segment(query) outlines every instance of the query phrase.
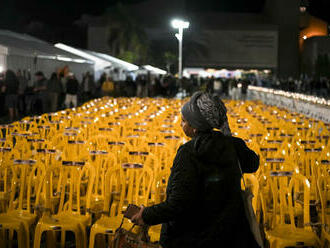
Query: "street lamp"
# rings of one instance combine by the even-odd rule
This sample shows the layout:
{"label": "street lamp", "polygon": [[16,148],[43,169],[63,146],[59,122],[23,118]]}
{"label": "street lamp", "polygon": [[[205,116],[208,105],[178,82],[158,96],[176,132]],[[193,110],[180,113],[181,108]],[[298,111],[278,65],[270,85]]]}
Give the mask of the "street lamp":
{"label": "street lamp", "polygon": [[176,19],[172,21],[172,27],[179,30],[179,33],[176,33],[175,36],[178,39],[179,43],[179,49],[178,70],[179,77],[181,80],[182,76],[182,49],[183,33],[183,29],[189,28],[189,22],[186,22],[182,20],[181,20]]}

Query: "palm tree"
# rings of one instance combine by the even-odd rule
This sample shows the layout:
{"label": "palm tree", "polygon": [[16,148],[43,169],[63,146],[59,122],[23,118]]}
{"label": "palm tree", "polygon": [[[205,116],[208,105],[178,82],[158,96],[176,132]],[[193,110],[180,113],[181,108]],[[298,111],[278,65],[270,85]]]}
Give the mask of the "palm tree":
{"label": "palm tree", "polygon": [[170,71],[171,65],[172,65],[176,62],[177,58],[177,57],[174,53],[167,51],[164,54],[164,60],[166,64],[166,68],[169,73],[170,73]]}
{"label": "palm tree", "polygon": [[119,3],[113,7],[107,10],[106,17],[107,15],[107,21],[109,26],[108,31],[108,43],[110,48],[110,52],[112,56],[118,57],[133,63],[142,63],[146,58],[148,44],[145,32],[141,27],[138,22],[123,4]]}

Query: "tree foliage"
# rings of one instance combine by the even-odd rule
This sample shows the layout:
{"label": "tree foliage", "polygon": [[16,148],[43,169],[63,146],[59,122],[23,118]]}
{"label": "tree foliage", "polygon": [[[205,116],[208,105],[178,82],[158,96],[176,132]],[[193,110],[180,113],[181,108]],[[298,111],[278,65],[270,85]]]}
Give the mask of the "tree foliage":
{"label": "tree foliage", "polygon": [[110,52],[113,56],[121,58],[129,62],[141,64],[146,61],[148,48],[148,43],[146,35],[143,29],[138,22],[123,4],[119,3],[109,9],[108,9],[106,14],[107,18],[108,28],[108,44],[110,48]]}

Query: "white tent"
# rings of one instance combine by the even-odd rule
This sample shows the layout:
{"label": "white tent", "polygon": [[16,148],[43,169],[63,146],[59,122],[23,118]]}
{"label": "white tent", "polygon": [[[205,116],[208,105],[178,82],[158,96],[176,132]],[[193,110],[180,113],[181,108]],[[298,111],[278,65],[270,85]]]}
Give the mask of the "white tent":
{"label": "white tent", "polygon": [[125,77],[132,72],[134,73],[133,77],[135,78],[135,74],[134,72],[139,69],[139,66],[136,65],[125,61],[103,53],[91,52],[94,55],[98,57],[106,60],[110,62],[111,62],[112,65],[110,69],[111,70],[110,73],[114,81],[123,81],[127,78]]}
{"label": "white tent", "polygon": [[58,43],[54,46],[65,51],[79,56],[92,61],[94,62],[94,78],[95,80],[99,79],[99,78],[104,71],[111,67],[112,67],[112,63],[109,61],[93,54],[93,52],[85,50],[75,48],[61,43]]}
{"label": "white tent", "polygon": [[5,30],[0,30],[0,69],[3,70],[10,69],[15,71],[19,69],[30,71],[33,76],[35,71],[43,71],[47,78],[52,73],[68,65],[70,71],[74,73],[79,81],[82,79],[82,74],[88,71],[93,72],[94,62],[72,54],[59,49],[48,43],[26,34],[21,34]]}

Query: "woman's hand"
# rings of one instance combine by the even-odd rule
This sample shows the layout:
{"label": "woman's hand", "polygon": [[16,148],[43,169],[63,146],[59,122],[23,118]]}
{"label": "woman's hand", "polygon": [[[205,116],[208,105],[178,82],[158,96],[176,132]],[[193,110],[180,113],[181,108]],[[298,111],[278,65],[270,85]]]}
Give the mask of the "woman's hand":
{"label": "woman's hand", "polygon": [[145,207],[142,204],[140,207],[140,211],[136,214],[133,216],[132,216],[131,220],[134,224],[139,225],[141,226],[145,224],[142,217],[142,214]]}

